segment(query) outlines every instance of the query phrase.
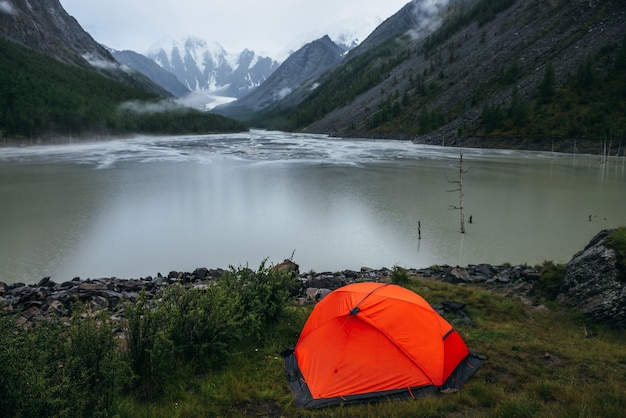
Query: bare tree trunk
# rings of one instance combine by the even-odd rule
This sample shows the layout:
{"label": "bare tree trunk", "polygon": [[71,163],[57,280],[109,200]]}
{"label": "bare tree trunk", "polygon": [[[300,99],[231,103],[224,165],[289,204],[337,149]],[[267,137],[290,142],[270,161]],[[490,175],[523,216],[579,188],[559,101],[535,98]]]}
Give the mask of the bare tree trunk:
{"label": "bare tree trunk", "polygon": [[465,233],[465,226],[464,205],[464,199],[463,180],[463,176],[464,172],[462,167],[463,159],[462,150],[460,154],[459,173],[459,199],[460,221],[460,229],[461,233]]}
{"label": "bare tree trunk", "polygon": [[449,192],[459,192],[459,207],[451,205],[449,209],[455,209],[460,211],[460,232],[465,234],[465,227],[464,204],[464,197],[463,180],[464,174],[468,171],[463,169],[463,158],[462,149],[460,150],[459,169],[459,176],[458,180],[452,180],[448,179],[449,183],[457,184],[458,188],[453,190],[449,190]]}

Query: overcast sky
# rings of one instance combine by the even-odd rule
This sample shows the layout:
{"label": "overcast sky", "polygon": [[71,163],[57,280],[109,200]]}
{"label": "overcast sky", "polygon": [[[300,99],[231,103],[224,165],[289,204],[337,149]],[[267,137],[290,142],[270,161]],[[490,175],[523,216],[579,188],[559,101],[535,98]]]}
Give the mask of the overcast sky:
{"label": "overcast sky", "polygon": [[59,0],[67,12],[76,18],[83,28],[100,43],[118,50],[128,49],[143,53],[164,39],[171,38],[177,39],[189,35],[220,44],[230,52],[238,52],[245,48],[252,49],[259,54],[267,54],[277,58],[291,49],[295,49],[330,32],[337,32],[337,27],[361,28],[360,41],[367,35],[375,26],[400,10],[410,0],[100,0]]}

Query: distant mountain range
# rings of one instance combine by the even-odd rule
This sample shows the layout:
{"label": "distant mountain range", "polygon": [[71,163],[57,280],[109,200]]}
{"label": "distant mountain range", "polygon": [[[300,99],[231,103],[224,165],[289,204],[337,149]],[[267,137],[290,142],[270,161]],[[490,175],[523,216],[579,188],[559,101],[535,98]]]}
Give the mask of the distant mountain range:
{"label": "distant mountain range", "polygon": [[[98,44],[63,9],[58,0],[13,0],[0,10],[0,37],[47,55],[71,66],[96,71],[108,78],[165,97],[192,97],[199,107],[244,121],[251,127],[363,137],[414,138],[431,143],[489,145],[484,138],[516,138],[523,148],[534,147],[533,139],[622,137],[626,119],[626,6],[623,0],[554,0],[414,0],[383,22],[362,42],[350,41],[351,36],[325,36],[301,47],[280,64],[275,58],[259,56],[249,49],[232,55],[218,44],[191,37],[179,42],[170,42],[144,56],[131,51],[112,52]],[[4,62],[4,68],[19,75],[19,70]],[[235,97],[237,101],[213,109]],[[30,55],[22,60],[36,61]]]}
{"label": "distant mountain range", "polygon": [[189,37],[181,41],[170,41],[165,45],[146,54],[146,57],[154,61],[162,68],[172,74],[189,90],[202,90],[236,98],[242,97],[263,83],[279,66],[278,62],[269,57],[258,56],[252,51],[246,49],[239,53],[232,54],[227,52],[221,45],[193,37]]}
{"label": "distant mountain range", "polygon": [[[196,92],[192,95],[200,101],[191,100],[197,108],[203,96],[216,103],[244,98],[253,92],[270,78],[282,63],[279,58],[267,56],[260,56],[248,49],[235,53],[227,51],[218,42],[211,42],[192,36],[176,40],[167,40],[145,53],[145,57],[159,65],[162,69],[171,74],[189,91]],[[332,38],[333,48],[338,48],[343,52],[353,49],[359,44],[364,33],[375,28],[380,21],[373,18],[366,21],[348,22],[341,26],[330,29],[326,38]],[[124,50],[125,54],[112,53],[117,59],[147,76],[180,98],[183,93],[178,86],[172,86],[163,73],[157,76],[156,69],[136,55],[131,58]],[[294,51],[290,51],[286,61],[294,54],[298,54],[301,49],[309,48],[308,43]],[[311,76],[310,62],[302,75],[309,78]],[[317,69],[327,69],[324,60]],[[207,109],[214,106],[210,103],[206,103]],[[288,66],[294,71],[293,63]]]}
{"label": "distant mountain range", "polygon": [[[288,59],[259,87],[246,96],[232,103],[216,108],[215,112],[226,116],[245,119],[255,113],[283,100],[289,96],[291,105],[296,104],[310,92],[316,88],[315,79],[339,63],[347,51],[333,42],[328,36],[324,37],[305,45],[297,51],[290,55]],[[304,94],[296,95],[291,94],[298,89],[305,89]]]}

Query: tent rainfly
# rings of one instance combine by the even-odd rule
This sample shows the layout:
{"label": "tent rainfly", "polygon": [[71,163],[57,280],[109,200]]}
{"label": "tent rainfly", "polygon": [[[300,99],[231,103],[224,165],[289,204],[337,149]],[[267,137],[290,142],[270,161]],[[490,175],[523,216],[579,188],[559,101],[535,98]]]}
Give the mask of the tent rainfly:
{"label": "tent rainfly", "polygon": [[460,389],[469,379],[484,360],[469,350],[457,331],[418,294],[396,285],[366,282],[348,285],[331,292],[316,305],[306,322],[295,345],[282,353],[288,380],[297,406],[310,409],[342,404],[378,401],[386,399],[404,399],[439,393],[447,389]]}

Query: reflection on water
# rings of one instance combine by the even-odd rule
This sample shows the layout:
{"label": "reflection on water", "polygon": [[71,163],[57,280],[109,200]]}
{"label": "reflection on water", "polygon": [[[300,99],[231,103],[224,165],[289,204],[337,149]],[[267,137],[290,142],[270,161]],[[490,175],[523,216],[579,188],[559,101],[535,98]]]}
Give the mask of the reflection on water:
{"label": "reflection on water", "polygon": [[[79,277],[140,277],[199,267],[258,266],[264,258],[276,263],[292,255],[303,271],[329,271],[388,266],[423,267],[435,264],[516,263],[566,262],[601,229],[626,225],[626,176],[623,158],[601,164],[596,156],[464,149],[466,218],[472,215],[473,224],[466,224],[466,235],[459,234],[459,212],[448,208],[459,201],[446,177],[453,178],[458,172],[458,149],[427,147],[403,141],[349,140],[274,132],[255,132],[234,135],[159,138],[149,137],[87,144],[0,149],[0,282],[34,282],[47,275],[58,281]],[[417,222],[421,222],[422,240],[417,240]]]}

